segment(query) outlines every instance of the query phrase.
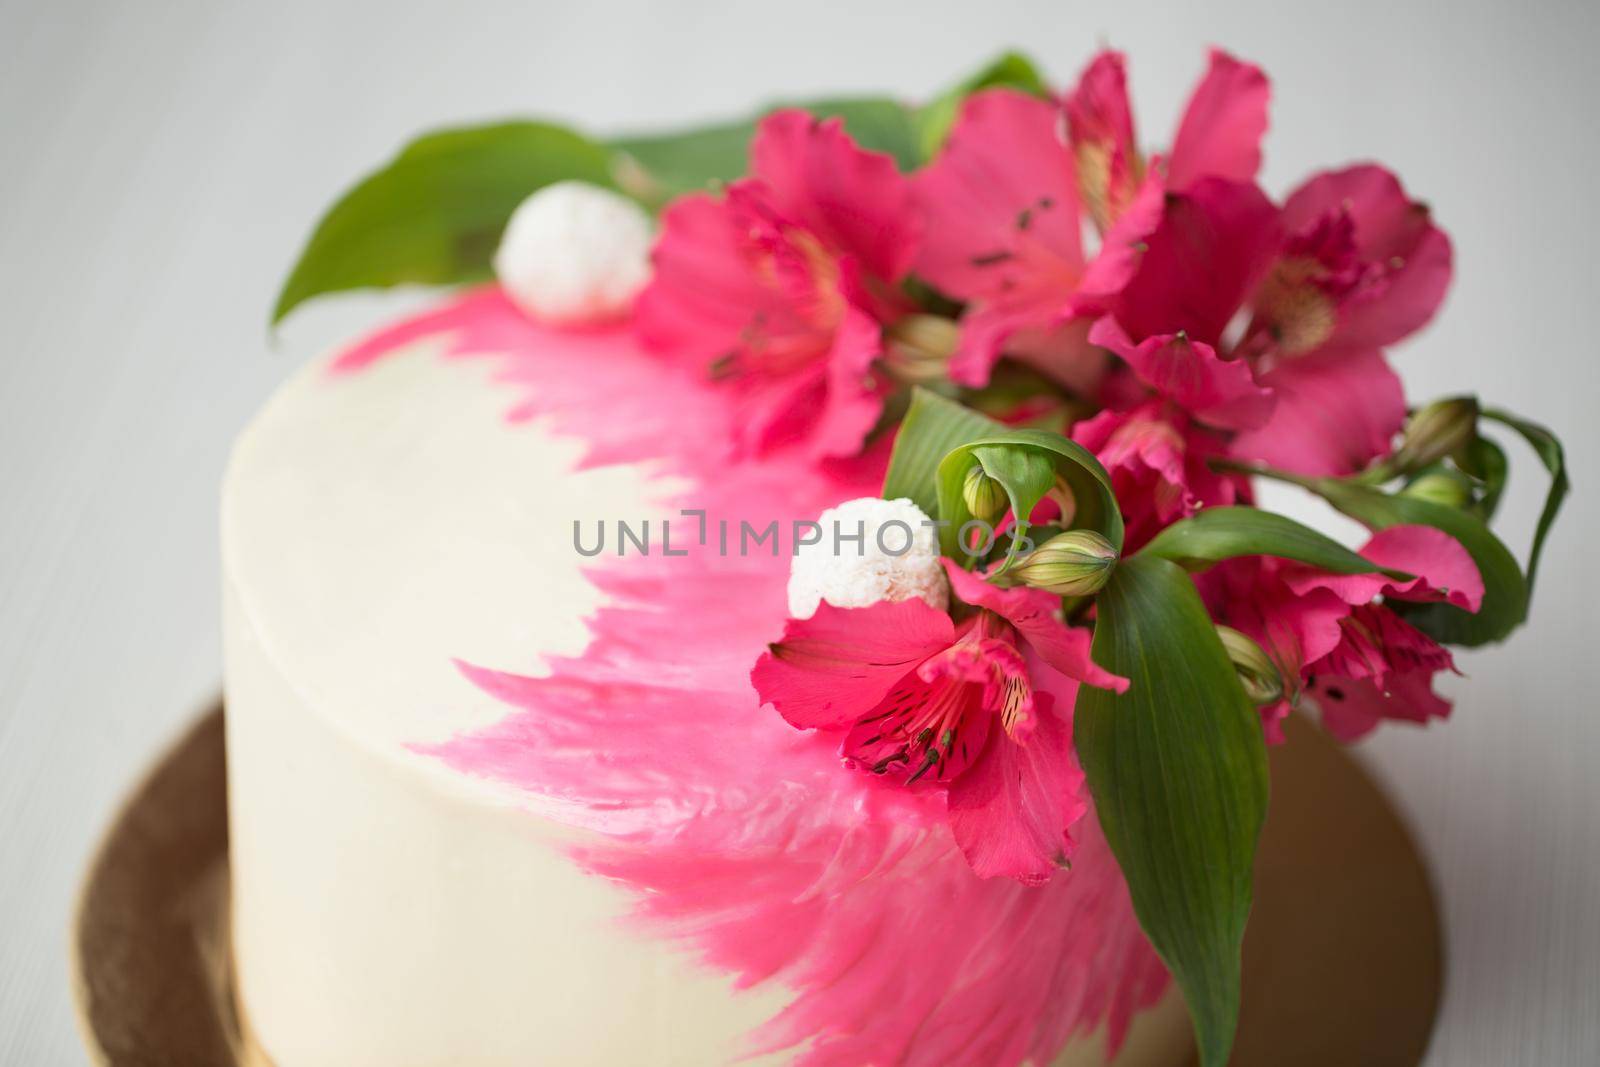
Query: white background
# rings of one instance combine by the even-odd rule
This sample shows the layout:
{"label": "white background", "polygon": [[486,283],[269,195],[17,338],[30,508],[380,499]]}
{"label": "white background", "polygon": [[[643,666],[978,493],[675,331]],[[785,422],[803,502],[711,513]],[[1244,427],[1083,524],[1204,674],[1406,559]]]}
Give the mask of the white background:
{"label": "white background", "polygon": [[[766,97],[858,90],[920,96],[1009,44],[1029,49],[1063,81],[1104,41],[1129,50],[1145,142],[1164,142],[1209,41],[1266,65],[1276,88],[1264,183],[1279,195],[1310,168],[1370,156],[1392,165],[1456,239],[1458,279],[1440,322],[1396,356],[1415,398],[1468,390],[1549,423],[1567,438],[1579,488],[1551,545],[1533,621],[1508,647],[1462,656],[1454,721],[1422,732],[1395,727],[1363,747],[1418,829],[1444,895],[1449,943],[1449,988],[1430,1064],[1495,1066],[1600,1063],[1600,775],[1600,701],[1596,701],[1596,480],[1600,478],[1597,96],[1600,86],[1600,6],[1576,3],[1224,3],[814,3],[538,4],[46,2],[0,3],[0,1063],[81,1063],[66,987],[66,928],[74,883],[100,826],[143,765],[218,686],[215,509],[229,439],[297,361],[393,311],[394,302],[361,297],[306,311],[271,344],[264,325],[273,292],[318,211],[346,184],[424,127],[525,113],[565,117],[602,131],[726,115]],[[1503,533],[1522,552],[1544,482],[1520,447]]]}

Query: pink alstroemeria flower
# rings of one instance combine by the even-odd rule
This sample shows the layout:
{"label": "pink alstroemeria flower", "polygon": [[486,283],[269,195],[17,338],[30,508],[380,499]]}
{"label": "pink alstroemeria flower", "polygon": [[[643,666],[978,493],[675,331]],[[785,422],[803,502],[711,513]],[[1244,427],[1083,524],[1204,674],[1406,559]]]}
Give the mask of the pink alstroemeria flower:
{"label": "pink alstroemeria flower", "polygon": [[1071,438],[1095,454],[1110,475],[1126,526],[1125,551],[1134,552],[1162,528],[1205,507],[1251,501],[1248,479],[1211,470],[1206,459],[1226,453],[1226,445],[1220,436],[1199,425],[1170,404],[1154,400],[1127,411],[1106,410],[1071,427]]}
{"label": "pink alstroemeria flower", "polygon": [[[1219,177],[1240,182],[1253,182],[1261,163],[1260,143],[1267,127],[1270,83],[1259,67],[1242,62],[1215,47],[1210,51],[1207,71],[1193,91],[1168,154],[1155,160],[1157,170],[1164,169],[1164,188],[1181,192],[1203,177]],[[1139,150],[1126,80],[1125,54],[1107,49],[1094,57],[1064,101],[1070,144],[1085,205],[1101,233],[1109,230],[1131,207],[1150,167]]]}
{"label": "pink alstroemeria flower", "polygon": [[1257,364],[1259,381],[1276,392],[1279,404],[1271,420],[1235,442],[1234,454],[1309,475],[1346,475],[1386,453],[1406,414],[1401,381],[1389,367],[1380,349],[1405,338],[1432,319],[1452,278],[1452,252],[1448,236],[1433,223],[1427,207],[1409,198],[1395,176],[1377,165],[1365,164],[1314,176],[1291,195],[1281,214],[1286,237],[1281,253],[1252,300],[1253,319],[1240,347]]}
{"label": "pink alstroemeria flower", "polygon": [[1086,809],[1071,739],[1072,711],[1080,681],[1124,692],[1128,683],[1093,664],[1088,631],[1069,627],[1055,616],[1058,599],[1037,589],[1000,589],[945,560],[955,597],[976,609],[960,622],[921,601],[880,602],[864,609],[840,609],[824,603],[810,619],[790,620],[783,636],[756,664],[751,677],[760,698],[796,728],[839,732],[845,765],[904,787],[944,789],[952,834],[976,873],[982,877],[1007,876],[1029,884],[1044,883],[1073,853],[1070,827]]}
{"label": "pink alstroemeria flower", "polygon": [[[927,239],[916,264],[918,272],[947,294],[968,303],[960,346],[950,365],[951,378],[965,385],[984,385],[1003,349],[1024,357],[1071,384],[1086,377],[1082,364],[1102,358],[1084,339],[1082,326],[1105,312],[1138,268],[1144,241],[1162,217],[1163,189],[1181,191],[1208,175],[1248,181],[1260,165],[1259,139],[1266,126],[1267,81],[1260,71],[1213,50],[1210,69],[1193,94],[1169,158],[1148,167],[1137,149],[1120,54],[1105,52],[1090,65],[1079,87],[1060,104],[1002,88],[976,93],[966,101],[939,157],[915,179],[916,199],[928,222]],[[1081,215],[1086,210],[1103,232],[1099,250],[1091,256],[1083,248]]]}
{"label": "pink alstroemeria flower", "polygon": [[1199,577],[1198,583],[1215,619],[1254,638],[1278,667],[1289,689],[1284,700],[1262,710],[1270,740],[1282,740],[1281,720],[1302,697],[1312,698],[1328,731],[1345,741],[1359,738],[1386,718],[1423,723],[1448,714],[1451,705],[1432,691],[1434,673],[1455,668],[1449,652],[1379,600],[1444,601],[1473,612],[1482,604],[1483,584],[1476,565],[1459,542],[1433,527],[1400,525],[1377,532],[1359,553],[1380,566],[1416,575],[1404,582],[1380,574],[1336,575],[1303,565],[1259,556],[1230,561]]}
{"label": "pink alstroemeria flower", "polygon": [[1239,430],[1260,426],[1271,416],[1274,400],[1271,391],[1257,383],[1251,364],[1225,351],[1224,336],[1230,322],[1266,274],[1279,245],[1278,210],[1254,184],[1206,176],[1182,192],[1167,193],[1159,223],[1148,236],[1139,268],[1106,316],[1095,323],[1088,340],[1117,354],[1149,388],[1212,427]]}
{"label": "pink alstroemeria flower", "polygon": [[895,286],[907,273],[916,251],[918,227],[908,185],[889,156],[859,149],[836,119],[820,121],[804,111],[786,109],[763,119],[752,142],[751,177],[731,183],[722,197],[698,193],[679,199],[666,210],[653,256],[654,275],[637,306],[637,326],[644,341],[742,389],[741,443],[752,453],[801,442],[818,457],[855,454],[881,412],[884,388],[872,365],[882,351],[882,327],[907,309]]}

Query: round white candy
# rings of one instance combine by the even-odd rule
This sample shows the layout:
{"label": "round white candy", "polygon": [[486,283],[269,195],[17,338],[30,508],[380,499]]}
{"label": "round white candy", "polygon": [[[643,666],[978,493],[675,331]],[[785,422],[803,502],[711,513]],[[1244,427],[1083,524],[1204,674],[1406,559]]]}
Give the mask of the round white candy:
{"label": "round white candy", "polygon": [[494,259],[494,271],[510,299],[531,316],[551,324],[572,325],[601,322],[625,316],[636,294],[648,280],[652,227],[648,214],[630,199],[582,181],[563,181],[544,187],[524,200],[511,216]]}
{"label": "round white candy", "polygon": [[937,534],[927,515],[908,499],[886,500],[870,497],[849,501],[824,511],[819,518],[820,534],[814,543],[799,546],[793,559],[787,591],[790,616],[809,619],[823,600],[839,608],[865,607],[884,600],[896,601],[917,598],[942,611],[948,607],[949,583],[940,559]]}

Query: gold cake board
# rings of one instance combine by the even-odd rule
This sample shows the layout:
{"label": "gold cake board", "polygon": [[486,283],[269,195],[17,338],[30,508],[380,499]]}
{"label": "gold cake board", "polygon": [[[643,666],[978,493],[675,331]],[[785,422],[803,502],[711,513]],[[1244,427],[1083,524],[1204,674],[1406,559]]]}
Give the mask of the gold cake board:
{"label": "gold cake board", "polygon": [[[1442,967],[1439,922],[1427,874],[1407,830],[1377,786],[1346,751],[1307,722],[1291,720],[1288,744],[1272,749],[1272,806],[1258,858],[1255,904],[1244,949],[1243,1005],[1233,1063],[1242,1067],[1349,1067],[1414,1067],[1423,1056],[1438,1007]],[[206,713],[156,764],[120,809],[86,872],[74,921],[72,955],[74,994],[84,1037],[95,1063],[119,1067],[270,1067],[248,1040],[231,993],[227,929],[228,842],[222,708]]]}

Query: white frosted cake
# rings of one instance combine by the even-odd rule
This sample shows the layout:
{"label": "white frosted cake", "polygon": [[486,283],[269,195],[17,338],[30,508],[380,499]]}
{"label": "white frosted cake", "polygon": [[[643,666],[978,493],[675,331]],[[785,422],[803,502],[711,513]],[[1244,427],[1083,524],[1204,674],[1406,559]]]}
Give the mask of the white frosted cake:
{"label": "white frosted cake", "polygon": [[[606,600],[573,545],[573,520],[664,515],[667,486],[633,464],[577,470],[586,442],[546,418],[511,420],[520,393],[497,378],[504,361],[442,358],[440,344],[422,341],[356,372],[333,373],[325,361],[306,367],[268,405],[240,439],[226,481],[223,515],[231,840],[238,989],[249,1028],[278,1067],[452,1064],[709,1064],[733,1062],[811,979],[796,972],[745,985],[737,971],[699,959],[692,931],[639,918],[650,891],[597,873],[574,856],[606,828],[552,795],[453,767],[430,747],[495,726],[513,710],[464,675],[457,662],[518,674],[546,674],[549,656],[581,656],[592,638],[585,624]],[[1190,1040],[1180,998],[1135,1020],[1119,1063],[1178,1063]],[[1103,1026],[1075,1038],[1055,1063],[1100,1063],[1105,1055]],[[851,992],[892,1015],[893,986]],[[883,877],[884,908],[894,908],[897,877]],[[805,1043],[754,1061],[789,1062]],[[627,834],[628,811],[615,810],[615,828]]]}
{"label": "white frosted cake", "polygon": [[[237,969],[245,1013],[264,1050],[282,1067],[316,1064],[716,1063],[734,1060],[747,1037],[792,998],[780,978],[736,990],[736,976],[695,961],[685,947],[627,920],[640,901],[625,888],[585,870],[571,855],[596,828],[565,817],[561,800],[453,768],[427,748],[496,724],[509,709],[462,673],[457,664],[539,675],[548,656],[580,656],[591,638],[585,624],[605,597],[584,575],[573,541],[573,521],[663,514],[661,490],[635,465],[576,470],[583,445],[541,421],[508,420],[517,396],[495,380],[492,360],[446,360],[426,341],[351,374],[314,363],[283,389],[240,440],[228,475],[223,513],[229,755]],[[1149,1020],[1147,1041],[1167,1050],[1185,1045],[1187,1023],[1180,1007]],[[1103,1042],[1096,1036],[1063,1062],[1097,1062]]]}
{"label": "white frosted cake", "polygon": [[[234,942],[241,1016],[277,1067],[780,1062],[816,1067],[1043,1067],[1048,1064],[1226,1065],[1235,1046],[1257,846],[1269,803],[1267,750],[1294,709],[1348,741],[1391,721],[1428,723],[1451,709],[1432,686],[1452,652],[1504,639],[1525,618],[1537,554],[1567,486],[1559,442],[1541,426],[1459,396],[1411,408],[1386,350],[1431,320],[1453,272],[1450,240],[1393,175],[1374,163],[1318,172],[1279,202],[1256,184],[1270,89],[1260,69],[1214,49],[1170,143],[1153,151],[1137,139],[1122,55],[1102,51],[1064,94],[1011,53],[925,103],[840,99],[683,134],[601,140],[545,122],[513,122],[427,134],[344,195],[321,221],[279,298],[277,317],[321,294],[410,283],[452,287],[434,305],[299,373],[242,436],[227,478],[223,527]],[[1553,475],[1526,571],[1489,529],[1507,467],[1482,422],[1521,434]],[[1254,505],[1263,478],[1313,494],[1370,528],[1359,548]]]}

